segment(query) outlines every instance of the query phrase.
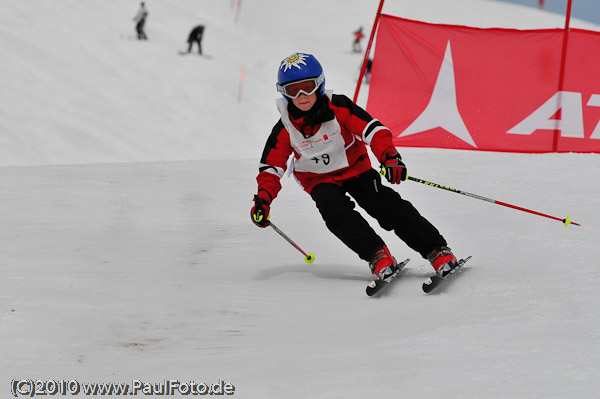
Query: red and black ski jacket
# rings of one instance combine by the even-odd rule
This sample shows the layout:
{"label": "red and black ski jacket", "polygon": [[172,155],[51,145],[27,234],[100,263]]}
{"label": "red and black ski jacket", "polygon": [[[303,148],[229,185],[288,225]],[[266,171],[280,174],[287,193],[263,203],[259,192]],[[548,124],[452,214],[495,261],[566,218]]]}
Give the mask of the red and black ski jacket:
{"label": "red and black ski jacket", "polygon": [[[274,127],[266,143],[260,162],[258,178],[258,196],[269,203],[275,198],[281,189],[280,179],[285,174],[289,157],[293,154],[293,162],[304,161],[304,165],[311,165],[311,160],[315,161],[315,167],[300,168],[292,162],[295,177],[306,192],[310,193],[314,186],[321,183],[341,184],[343,180],[354,177],[370,169],[371,165],[366,146],[370,146],[373,153],[380,162],[384,162],[386,154],[393,155],[397,153],[392,141],[391,131],[344,95],[336,95],[329,92],[318,101],[325,101],[325,112],[320,112],[323,118],[307,125],[308,116],[304,115],[284,99],[278,100],[278,107],[282,117]],[[323,165],[329,159],[320,159],[316,157],[306,159],[306,153],[312,154],[308,151],[304,152],[304,146],[311,147],[329,139],[327,133],[318,138],[321,128],[328,123],[327,119],[333,119],[333,123],[338,122],[340,130],[332,130],[337,137],[337,142],[327,147],[346,155],[342,167],[335,170],[320,172],[316,165]],[[297,136],[304,139],[299,145]]]}

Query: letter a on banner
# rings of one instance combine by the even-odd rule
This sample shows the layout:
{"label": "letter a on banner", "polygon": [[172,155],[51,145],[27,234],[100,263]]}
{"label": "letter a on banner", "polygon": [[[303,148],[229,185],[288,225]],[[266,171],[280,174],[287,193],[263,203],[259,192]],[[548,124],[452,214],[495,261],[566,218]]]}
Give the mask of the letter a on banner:
{"label": "letter a on banner", "polygon": [[[600,95],[595,94],[590,97],[590,99],[587,105],[589,106],[600,107]],[[593,139],[600,139],[600,122],[598,122],[590,138]]]}
{"label": "letter a on banner", "polygon": [[[562,137],[584,138],[584,129],[582,105],[582,97],[581,93],[573,92],[558,92],[530,115],[506,133],[513,134],[530,135],[537,130],[559,130]],[[560,109],[561,113],[561,119],[551,119]]]}

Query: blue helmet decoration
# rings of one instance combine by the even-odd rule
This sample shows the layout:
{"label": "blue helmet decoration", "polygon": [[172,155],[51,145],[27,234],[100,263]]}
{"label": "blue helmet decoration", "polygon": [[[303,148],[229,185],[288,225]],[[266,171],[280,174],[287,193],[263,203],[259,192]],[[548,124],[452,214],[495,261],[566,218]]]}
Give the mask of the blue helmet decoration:
{"label": "blue helmet decoration", "polygon": [[320,85],[319,93],[323,95],[325,91],[325,76],[322,67],[318,61],[313,55],[304,53],[296,52],[282,60],[278,72],[278,76],[277,87],[279,91],[286,84],[311,78],[317,78],[318,85]]}

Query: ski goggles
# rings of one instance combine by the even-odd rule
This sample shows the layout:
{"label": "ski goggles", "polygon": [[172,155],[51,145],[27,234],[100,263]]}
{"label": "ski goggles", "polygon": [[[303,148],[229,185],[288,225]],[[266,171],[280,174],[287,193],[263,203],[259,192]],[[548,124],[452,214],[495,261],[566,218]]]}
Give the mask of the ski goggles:
{"label": "ski goggles", "polygon": [[302,94],[307,95],[311,95],[315,93],[324,80],[324,75],[322,75],[317,78],[311,78],[289,83],[284,85],[277,84],[277,90],[287,97],[291,99],[296,99]]}

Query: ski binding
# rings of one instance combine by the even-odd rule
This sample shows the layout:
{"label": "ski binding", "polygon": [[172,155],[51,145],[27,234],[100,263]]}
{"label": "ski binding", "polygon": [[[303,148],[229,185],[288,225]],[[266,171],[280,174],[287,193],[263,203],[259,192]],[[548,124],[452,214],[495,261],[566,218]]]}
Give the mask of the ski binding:
{"label": "ski binding", "polygon": [[380,292],[392,282],[398,278],[400,273],[406,265],[411,259],[406,259],[406,260],[397,264],[397,270],[389,277],[388,281],[384,281],[379,279],[375,279],[368,284],[366,288],[366,294],[371,297],[374,296]]}
{"label": "ski binding", "polygon": [[455,266],[450,273],[443,277],[437,275],[433,275],[426,279],[423,283],[422,288],[425,293],[430,293],[435,290],[452,276],[463,267],[466,262],[470,260],[472,256],[468,256],[467,258],[462,259],[457,262]]}

